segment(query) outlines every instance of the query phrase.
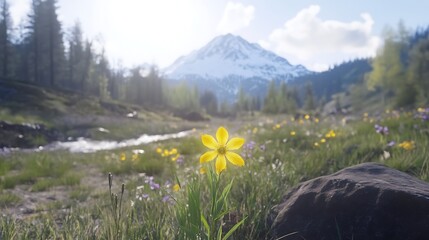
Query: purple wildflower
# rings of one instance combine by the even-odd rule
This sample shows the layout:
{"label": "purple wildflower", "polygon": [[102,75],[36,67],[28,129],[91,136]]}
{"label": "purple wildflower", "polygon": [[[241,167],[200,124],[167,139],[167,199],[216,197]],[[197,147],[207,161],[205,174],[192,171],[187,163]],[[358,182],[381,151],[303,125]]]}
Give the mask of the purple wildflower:
{"label": "purple wildflower", "polygon": [[184,162],[184,158],[181,154],[177,159],[176,162],[178,164],[183,164]]}
{"label": "purple wildflower", "polygon": [[387,145],[388,147],[392,147],[395,146],[396,142],[394,141],[390,141]]}
{"label": "purple wildflower", "polygon": [[160,188],[160,185],[152,181],[149,183],[150,187],[151,190],[155,190]]}
{"label": "purple wildflower", "polygon": [[383,126],[376,124],[375,123],[374,127],[377,133],[381,134],[382,135],[387,135],[389,134],[389,130],[387,126]]}
{"label": "purple wildflower", "polygon": [[170,196],[168,195],[167,195],[162,198],[162,202],[164,202],[164,203],[169,201],[170,200]]}

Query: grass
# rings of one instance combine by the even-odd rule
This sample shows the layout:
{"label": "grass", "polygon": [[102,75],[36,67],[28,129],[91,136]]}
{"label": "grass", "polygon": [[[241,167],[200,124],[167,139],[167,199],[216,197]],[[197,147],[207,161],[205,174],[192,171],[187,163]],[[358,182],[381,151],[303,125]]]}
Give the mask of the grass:
{"label": "grass", "polygon": [[[206,151],[199,138],[202,133],[214,134],[214,130],[205,130],[192,136],[177,140],[170,140],[137,147],[86,154],[73,154],[62,152],[38,153],[29,154],[17,153],[7,157],[0,157],[0,166],[1,186],[11,192],[18,184],[28,184],[32,191],[47,191],[54,186],[62,185],[71,186],[68,196],[75,204],[56,201],[46,206],[51,210],[50,214],[40,214],[36,221],[18,221],[11,216],[0,219],[0,232],[5,236],[15,236],[21,239],[105,239],[109,238],[124,239],[175,239],[180,230],[177,223],[178,205],[184,202],[187,196],[186,186],[191,185],[197,181],[205,182],[205,175],[199,174],[200,166],[198,162],[199,155]],[[221,188],[234,179],[230,195],[229,208],[233,210],[224,218],[225,226],[230,226],[245,218],[244,224],[233,234],[232,239],[270,239],[269,227],[266,221],[272,207],[280,202],[282,197],[287,191],[301,182],[323,175],[333,173],[346,167],[365,162],[379,162],[408,173],[429,182],[429,124],[402,112],[398,118],[393,114],[359,120],[346,125],[341,125],[341,119],[322,119],[318,124],[314,120],[292,121],[288,116],[276,116],[249,120],[248,124],[242,124],[239,132],[229,135],[245,137],[247,143],[254,142],[253,146],[246,145],[240,152],[245,158],[246,165],[240,169],[228,163],[227,169],[222,175]],[[113,196],[119,196],[116,204],[120,204],[121,218],[114,217],[112,203],[108,192],[107,173],[114,173],[112,190]],[[157,152],[157,148],[170,150],[176,149],[183,159],[183,162],[172,161],[170,156],[163,156]],[[101,182],[90,183],[83,179],[89,168],[104,176]],[[200,198],[204,209],[209,201],[208,186],[200,184]],[[389,127],[389,134],[385,136],[375,133],[374,123]],[[397,145],[405,141],[414,141],[415,148],[407,150]],[[145,151],[133,160],[134,149],[141,149]],[[180,183],[181,189],[176,192],[172,188],[176,183]],[[120,197],[122,181],[125,185],[124,196]],[[331,130],[335,133],[335,137],[326,137]],[[69,209],[65,217],[63,211],[56,210],[65,208]],[[225,127],[232,129],[234,124],[228,122]],[[396,145],[392,147],[388,146],[389,141],[395,141]]]}

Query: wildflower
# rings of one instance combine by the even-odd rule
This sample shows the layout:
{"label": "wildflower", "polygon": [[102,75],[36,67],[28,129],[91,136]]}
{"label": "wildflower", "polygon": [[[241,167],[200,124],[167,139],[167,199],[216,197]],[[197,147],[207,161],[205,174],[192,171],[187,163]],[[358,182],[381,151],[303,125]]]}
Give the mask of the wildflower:
{"label": "wildflower", "polygon": [[155,190],[160,188],[160,185],[159,184],[152,181],[149,182],[150,188],[151,190]]}
{"label": "wildflower", "polygon": [[178,153],[176,152],[178,152],[176,148],[174,148],[170,150],[169,155],[173,155]]}
{"label": "wildflower", "polygon": [[170,200],[170,196],[168,195],[167,195],[162,198],[162,202],[164,202],[164,203],[169,201]]}
{"label": "wildflower", "polygon": [[389,131],[388,127],[387,126],[383,126],[376,124],[375,123],[374,127],[377,133],[381,134],[382,135],[388,135]]}
{"label": "wildflower", "polygon": [[266,145],[265,144],[261,144],[259,147],[261,151],[265,151],[266,149]]}
{"label": "wildflower", "polygon": [[319,147],[319,143],[317,142],[315,142],[314,145],[315,147]]}
{"label": "wildflower", "polygon": [[200,162],[203,163],[210,161],[216,158],[216,162],[215,166],[217,174],[220,174],[226,167],[226,159],[235,165],[240,166],[244,166],[244,161],[240,155],[230,151],[239,149],[244,144],[245,140],[242,138],[233,138],[228,140],[229,136],[228,131],[223,127],[219,127],[216,133],[216,139],[210,135],[206,134],[202,135],[202,140],[203,144],[211,150],[203,154],[200,158]]}
{"label": "wildflower", "polygon": [[335,138],[336,137],[336,133],[332,130],[331,130],[324,136],[327,138]]}
{"label": "wildflower", "polygon": [[126,159],[126,154],[125,153],[121,153],[120,158],[121,161],[125,161]]}
{"label": "wildflower", "polygon": [[319,123],[320,120],[317,118],[315,118],[314,121],[315,123]]}
{"label": "wildflower", "polygon": [[178,164],[182,164],[184,161],[184,157],[181,155],[180,154],[176,160],[177,165]]}
{"label": "wildflower", "polygon": [[291,136],[295,136],[296,134],[296,132],[295,131],[291,131],[290,134]]}
{"label": "wildflower", "polygon": [[134,161],[138,160],[138,154],[133,154],[132,157],[132,161]]}
{"label": "wildflower", "polygon": [[201,175],[206,173],[206,169],[203,167],[202,166],[199,170],[199,172]]}
{"label": "wildflower", "polygon": [[415,144],[414,141],[405,141],[401,143],[398,146],[406,150],[413,150],[415,148]]}
{"label": "wildflower", "polygon": [[311,119],[309,118],[311,117],[307,114],[303,117],[307,120]]}
{"label": "wildflower", "polygon": [[180,190],[180,185],[179,184],[175,184],[173,187],[173,191],[176,192]]}
{"label": "wildflower", "polygon": [[172,161],[176,161],[179,157],[181,155],[178,154],[172,157],[171,158]]}
{"label": "wildflower", "polygon": [[397,143],[395,141],[391,141],[387,144],[388,147],[392,147]]}
{"label": "wildflower", "polygon": [[168,157],[169,155],[169,150],[167,149],[165,149],[162,154],[163,157]]}
{"label": "wildflower", "polygon": [[256,126],[254,129],[253,127],[252,133],[255,134],[258,132],[258,128]]}
{"label": "wildflower", "polygon": [[326,139],[324,138],[323,138],[319,141],[322,143],[326,143]]}
{"label": "wildflower", "polygon": [[158,147],[157,149],[156,147],[156,151],[159,155],[160,154],[162,153],[162,149]]}

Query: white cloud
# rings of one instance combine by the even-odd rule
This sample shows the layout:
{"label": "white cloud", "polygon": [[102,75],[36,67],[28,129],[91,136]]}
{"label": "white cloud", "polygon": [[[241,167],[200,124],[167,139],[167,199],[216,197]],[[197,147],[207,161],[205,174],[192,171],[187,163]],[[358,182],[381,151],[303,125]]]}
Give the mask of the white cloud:
{"label": "white cloud", "polygon": [[255,10],[254,6],[250,5],[249,6],[245,6],[241,3],[228,2],[225,9],[221,20],[218,25],[217,30],[221,33],[232,33],[237,31],[248,26],[253,19]]}
{"label": "white cloud", "polygon": [[261,41],[260,43],[295,63],[300,63],[313,70],[318,71],[327,69],[329,65],[359,57],[363,57],[374,56],[381,43],[381,39],[372,33],[374,21],[369,13],[361,13],[361,21],[344,22],[333,20],[324,20],[319,18],[320,6],[316,5],[312,5],[302,10],[294,17],[286,22],[283,27],[273,30],[269,37],[268,41]]}

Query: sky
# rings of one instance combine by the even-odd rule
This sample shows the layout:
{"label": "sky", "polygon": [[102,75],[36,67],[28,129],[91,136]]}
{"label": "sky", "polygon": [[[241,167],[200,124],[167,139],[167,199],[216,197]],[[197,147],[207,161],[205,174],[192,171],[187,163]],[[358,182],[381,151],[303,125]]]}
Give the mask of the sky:
{"label": "sky", "polygon": [[[146,63],[155,64],[162,68],[169,66],[178,58],[202,47],[215,37],[222,34],[230,33],[241,36],[250,42],[259,44],[263,47],[285,58],[294,65],[301,64],[313,71],[324,71],[335,64],[360,57],[370,57],[375,55],[383,42],[383,31],[388,26],[395,27],[401,19],[409,29],[429,26],[429,16],[427,12],[429,1],[417,0],[404,1],[400,0],[318,0],[243,0],[239,1],[219,0],[58,0],[58,14],[66,33],[78,21],[82,26],[85,36],[96,41],[103,46],[113,66],[132,67]],[[31,0],[9,0],[11,15],[16,26],[24,21],[30,9],[29,4]]]}

